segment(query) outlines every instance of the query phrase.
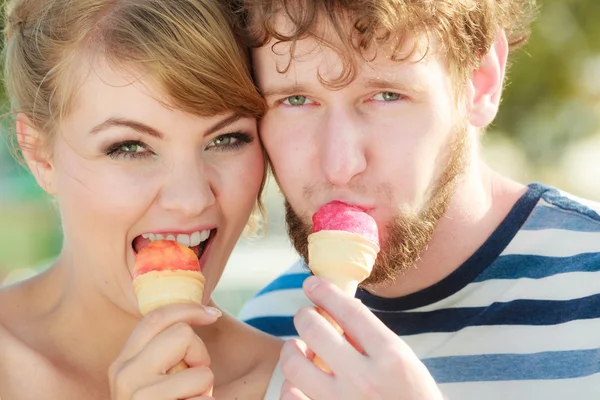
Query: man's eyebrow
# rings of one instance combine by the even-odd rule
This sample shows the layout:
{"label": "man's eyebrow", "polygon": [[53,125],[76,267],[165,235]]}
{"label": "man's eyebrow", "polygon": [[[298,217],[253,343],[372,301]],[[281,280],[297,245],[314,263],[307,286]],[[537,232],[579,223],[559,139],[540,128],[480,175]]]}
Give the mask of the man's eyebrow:
{"label": "man's eyebrow", "polygon": [[281,85],[274,85],[271,87],[267,87],[266,89],[261,91],[262,96],[266,98],[274,96],[284,97],[306,93],[308,91],[306,86],[298,84],[285,84]]}
{"label": "man's eyebrow", "polygon": [[[425,88],[421,85],[410,83],[405,83],[395,80],[391,80],[379,78],[370,78],[362,80],[359,81],[361,87],[370,89],[395,90],[402,92],[420,93],[425,91]],[[291,84],[287,85],[274,85],[263,90],[262,93],[263,97],[267,98],[275,96],[280,97],[284,97],[308,93],[309,89],[306,85],[298,84]]]}
{"label": "man's eyebrow", "polygon": [[[123,118],[110,118],[105,121],[97,125],[90,130],[90,134],[96,134],[101,131],[115,127],[124,127],[135,130],[135,131],[155,137],[159,138],[163,138],[164,136],[161,132],[143,123],[136,121]],[[242,115],[237,113],[226,117],[217,122],[206,131],[203,135],[210,135],[231,124],[240,119]]]}
{"label": "man's eyebrow", "polygon": [[419,93],[425,91],[425,88],[421,85],[412,83],[408,83],[400,82],[395,80],[391,80],[379,78],[369,78],[362,82],[361,81],[361,85],[367,88],[387,90],[398,90],[402,92],[408,92]]}

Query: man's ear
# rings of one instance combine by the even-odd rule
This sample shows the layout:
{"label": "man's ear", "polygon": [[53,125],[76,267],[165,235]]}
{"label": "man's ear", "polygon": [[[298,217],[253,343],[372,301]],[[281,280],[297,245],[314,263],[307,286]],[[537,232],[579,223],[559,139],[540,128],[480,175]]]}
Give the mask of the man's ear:
{"label": "man's ear", "polygon": [[467,85],[467,103],[469,119],[470,123],[474,126],[482,128],[490,124],[496,116],[500,104],[509,50],[505,33],[502,29],[498,34],[488,53],[481,59],[480,66],[473,74]]}
{"label": "man's ear", "polygon": [[39,186],[51,195],[56,195],[56,187],[54,177],[54,169],[53,162],[43,135],[35,128],[34,128],[28,117],[23,114],[18,114],[16,120],[16,132],[19,146],[23,155],[24,159],[35,178]]}

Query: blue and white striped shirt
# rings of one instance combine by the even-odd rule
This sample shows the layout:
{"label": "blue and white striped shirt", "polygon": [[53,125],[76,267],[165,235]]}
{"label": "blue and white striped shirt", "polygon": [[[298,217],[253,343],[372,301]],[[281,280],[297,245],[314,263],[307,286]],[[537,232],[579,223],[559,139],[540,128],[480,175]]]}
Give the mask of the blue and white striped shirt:
{"label": "blue and white striped shirt", "polygon": [[[540,184],[532,184],[491,236],[464,264],[440,282],[419,292],[395,299],[381,298],[360,290],[357,295],[382,321],[408,344],[424,363],[449,399],[516,400],[600,399],[600,204],[585,201]],[[243,309],[240,318],[259,329],[280,337],[297,336],[292,319],[297,309],[310,303],[301,290],[301,283],[309,275],[301,261],[260,291]]]}

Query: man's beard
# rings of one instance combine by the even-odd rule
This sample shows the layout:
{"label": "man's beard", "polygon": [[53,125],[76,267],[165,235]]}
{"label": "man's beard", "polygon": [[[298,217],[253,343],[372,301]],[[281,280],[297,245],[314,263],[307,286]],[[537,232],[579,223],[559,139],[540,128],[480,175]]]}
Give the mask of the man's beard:
{"label": "man's beard", "polygon": [[[381,250],[378,255],[372,272],[368,278],[362,282],[360,286],[368,286],[392,283],[401,274],[415,265],[431,240],[438,222],[446,212],[468,162],[469,147],[467,141],[466,126],[457,124],[451,143],[445,167],[436,181],[430,188],[425,206],[420,210],[416,212],[412,210],[400,210],[386,228],[387,236],[384,242],[380,244]],[[292,244],[304,260],[308,260],[308,235],[312,233],[312,226],[303,222],[301,217],[295,213],[287,199],[285,203],[287,230]]]}

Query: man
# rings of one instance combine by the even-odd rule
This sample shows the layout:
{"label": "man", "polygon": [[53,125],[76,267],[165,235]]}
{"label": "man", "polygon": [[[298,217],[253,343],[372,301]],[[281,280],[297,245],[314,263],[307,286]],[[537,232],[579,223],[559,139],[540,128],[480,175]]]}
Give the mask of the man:
{"label": "man", "polygon": [[[303,259],[307,259],[307,236],[311,231],[311,215],[322,205],[336,199],[363,208],[376,219],[382,248],[373,271],[356,296],[373,314],[326,283],[312,277],[304,283],[305,298],[300,289],[309,274],[301,261],[259,293],[243,310],[241,317],[253,326],[284,338],[299,335],[303,341],[288,342],[282,353],[282,365],[287,381],[283,390],[289,398],[327,399],[345,384],[349,389],[344,398],[427,399],[443,395],[450,399],[592,399],[600,396],[600,204],[585,203],[541,184],[522,185],[496,173],[485,164],[479,153],[479,138],[498,112],[509,50],[525,42],[534,10],[533,1],[511,0],[484,1],[333,0],[247,1],[246,23],[252,44],[255,77],[269,107],[259,129],[278,183],[286,199],[286,219],[291,240]],[[317,312],[304,306],[313,301],[337,320],[358,350],[343,341]],[[334,372],[329,376],[308,362],[313,352],[317,353]]]}

